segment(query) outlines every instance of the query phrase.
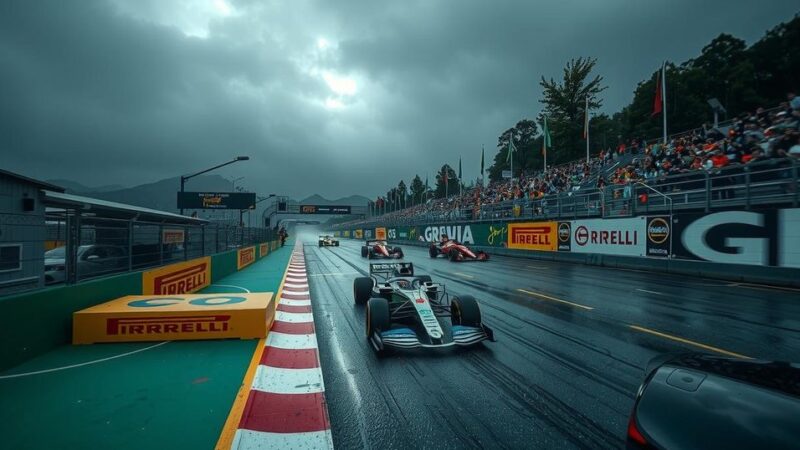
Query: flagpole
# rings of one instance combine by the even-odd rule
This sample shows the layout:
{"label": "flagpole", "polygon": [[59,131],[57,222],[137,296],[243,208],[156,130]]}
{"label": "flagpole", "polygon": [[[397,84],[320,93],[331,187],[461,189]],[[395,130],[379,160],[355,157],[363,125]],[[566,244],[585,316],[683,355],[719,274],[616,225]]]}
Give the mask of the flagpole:
{"label": "flagpole", "polygon": [[662,104],[663,126],[663,143],[667,145],[667,115],[666,92],[666,73],[665,68],[666,60],[662,64],[662,78],[661,76],[662,84]]}
{"label": "flagpole", "polygon": [[589,98],[587,94],[585,108],[585,113],[586,117],[585,117],[586,151],[586,163],[589,164],[590,150],[589,121]]}
{"label": "flagpole", "polygon": [[509,136],[509,140],[510,144],[509,147],[510,169],[511,174],[510,179],[511,184],[513,187],[513,179],[514,181],[513,172],[513,153],[514,149],[513,142],[513,132],[511,132]]}

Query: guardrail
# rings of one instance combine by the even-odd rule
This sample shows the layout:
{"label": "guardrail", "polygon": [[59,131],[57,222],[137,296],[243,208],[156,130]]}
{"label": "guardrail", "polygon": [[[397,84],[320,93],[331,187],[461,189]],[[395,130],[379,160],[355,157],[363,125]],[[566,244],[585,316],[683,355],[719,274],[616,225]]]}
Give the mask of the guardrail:
{"label": "guardrail", "polygon": [[540,199],[516,199],[494,204],[483,205],[479,208],[456,208],[441,212],[428,212],[409,217],[395,217],[391,214],[375,217],[362,221],[337,225],[337,229],[357,227],[417,225],[470,221],[475,222],[485,222],[506,219],[534,220],[630,217],[636,215],[655,213],[670,213],[674,211],[709,211],[739,207],[748,210],[755,206],[771,205],[796,207],[800,203],[799,162],[792,158],[783,158],[727,167],[710,171],[696,171],[650,180],[643,184],[610,185],[601,190],[595,189],[584,189],[547,196]]}

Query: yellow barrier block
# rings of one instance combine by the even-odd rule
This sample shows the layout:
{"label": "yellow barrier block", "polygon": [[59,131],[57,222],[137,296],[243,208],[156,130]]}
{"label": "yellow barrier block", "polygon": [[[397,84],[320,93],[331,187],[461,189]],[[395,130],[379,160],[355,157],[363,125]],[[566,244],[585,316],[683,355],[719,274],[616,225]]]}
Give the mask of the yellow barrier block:
{"label": "yellow barrier block", "polygon": [[85,344],[101,342],[156,341],[169,340],[223,339],[229,338],[256,339],[265,337],[274,315],[275,306],[272,293],[256,293],[240,294],[150,295],[127,296],[73,313],[73,344]]}

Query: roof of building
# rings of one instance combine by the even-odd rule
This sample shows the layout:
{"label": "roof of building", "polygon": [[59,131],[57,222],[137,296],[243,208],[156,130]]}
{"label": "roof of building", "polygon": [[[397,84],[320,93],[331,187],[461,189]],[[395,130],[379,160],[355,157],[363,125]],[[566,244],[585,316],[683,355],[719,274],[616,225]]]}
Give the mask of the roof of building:
{"label": "roof of building", "polygon": [[56,192],[63,192],[66,190],[64,188],[53,184],[31,178],[12,172],[6,170],[0,169],[0,176],[4,176],[9,177],[18,181],[34,185],[40,188],[45,189]]}
{"label": "roof of building", "polygon": [[100,218],[130,219],[148,222],[158,222],[178,224],[189,224],[200,225],[208,223],[207,220],[141,207],[60,192],[45,190],[45,198],[44,202],[47,207],[52,207],[70,209],[79,209],[82,213],[93,212]]}

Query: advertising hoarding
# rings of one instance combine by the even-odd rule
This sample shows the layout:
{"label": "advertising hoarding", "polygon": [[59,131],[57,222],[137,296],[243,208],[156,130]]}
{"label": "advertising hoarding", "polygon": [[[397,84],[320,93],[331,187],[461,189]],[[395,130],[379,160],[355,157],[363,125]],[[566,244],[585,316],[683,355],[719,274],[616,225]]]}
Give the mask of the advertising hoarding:
{"label": "advertising hoarding", "polygon": [[256,200],[256,193],[237,192],[233,193],[207,192],[178,192],[177,197],[177,205],[178,209],[228,209],[241,210],[254,208]]}
{"label": "advertising hoarding", "polygon": [[523,222],[519,223],[508,223],[508,248],[515,249],[547,251],[555,251],[557,248],[557,230],[558,224],[555,222]]}

